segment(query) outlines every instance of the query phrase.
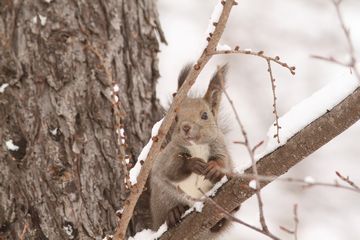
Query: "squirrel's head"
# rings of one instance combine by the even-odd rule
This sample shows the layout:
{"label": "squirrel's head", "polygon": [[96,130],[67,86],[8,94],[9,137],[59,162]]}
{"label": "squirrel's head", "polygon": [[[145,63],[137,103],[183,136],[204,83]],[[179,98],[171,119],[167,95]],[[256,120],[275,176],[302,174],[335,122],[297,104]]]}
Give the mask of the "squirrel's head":
{"label": "squirrel's head", "polygon": [[[227,67],[225,64],[215,73],[210,82],[207,90],[204,96],[199,98],[193,98],[187,97],[181,104],[176,113],[175,122],[175,126],[172,139],[182,145],[203,144],[207,144],[215,140],[220,132],[221,132],[218,127],[217,120],[224,82]],[[188,64],[181,72],[178,79],[178,88],[180,88],[187,76],[192,66]]]}

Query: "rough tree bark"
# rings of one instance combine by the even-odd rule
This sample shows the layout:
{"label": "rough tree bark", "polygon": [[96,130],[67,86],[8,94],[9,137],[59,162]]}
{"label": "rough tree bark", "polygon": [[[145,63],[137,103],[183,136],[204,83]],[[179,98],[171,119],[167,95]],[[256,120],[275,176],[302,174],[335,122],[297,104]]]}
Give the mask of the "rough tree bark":
{"label": "rough tree bark", "polygon": [[[163,39],[154,2],[142,0],[135,1],[117,0],[98,1],[4,0],[0,2],[0,85],[10,84],[0,96],[0,239],[18,239],[24,230],[24,239],[99,239],[115,230],[117,219],[115,211],[120,208],[127,194],[124,182],[126,167],[122,162],[126,151],[134,160],[144,143],[148,140],[153,123],[161,117],[161,108],[156,98],[155,87],[158,76],[157,61],[158,43],[156,33]],[[116,133],[120,121],[124,126],[127,137],[126,144],[119,145]],[[115,104],[110,92],[116,82],[119,86],[118,96],[121,104]],[[147,223],[148,217],[142,215],[133,227],[137,230]],[[9,150],[5,144],[10,140],[20,148],[15,151]],[[146,215],[146,205],[141,202],[141,211]]]}

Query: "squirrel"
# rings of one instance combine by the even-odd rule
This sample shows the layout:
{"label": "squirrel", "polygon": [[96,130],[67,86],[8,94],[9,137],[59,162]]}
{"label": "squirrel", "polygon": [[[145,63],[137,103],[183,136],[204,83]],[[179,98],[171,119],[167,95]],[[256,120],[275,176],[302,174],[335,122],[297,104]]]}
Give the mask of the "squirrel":
{"label": "squirrel", "polygon": [[[214,74],[210,82],[207,90],[204,96],[200,98],[194,98],[186,97],[177,111],[174,124],[172,128],[171,139],[156,159],[150,175],[150,187],[151,191],[150,202],[153,225],[153,229],[157,230],[165,221],[170,228],[179,223],[184,212],[195,203],[195,199],[202,197],[204,195],[199,191],[199,187],[204,192],[209,191],[213,186],[217,182],[227,173],[231,172],[233,167],[224,138],[224,134],[219,127],[217,122],[227,66],[228,65],[224,65]],[[178,90],[185,80],[192,66],[187,64],[182,70],[178,78]]]}

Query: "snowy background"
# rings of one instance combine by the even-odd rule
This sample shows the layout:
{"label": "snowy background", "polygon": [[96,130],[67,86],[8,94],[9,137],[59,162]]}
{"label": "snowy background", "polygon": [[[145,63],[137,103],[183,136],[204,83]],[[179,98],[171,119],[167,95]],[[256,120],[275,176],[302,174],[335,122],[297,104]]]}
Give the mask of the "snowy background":
{"label": "snowy background", "polygon": [[[283,115],[295,105],[333,80],[352,78],[348,69],[310,58],[311,53],[326,56],[332,55],[342,59],[347,58],[347,45],[333,6],[330,0],[239,0],[239,5],[233,9],[226,29],[221,42],[233,46],[238,45],[243,49],[263,50],[269,55],[278,55],[290,65],[296,65],[296,75],[292,76],[286,69],[273,65],[273,70],[276,79],[279,115]],[[300,240],[321,239],[360,239],[360,195],[340,189],[318,187],[304,189],[299,185],[280,182],[274,182],[263,190],[264,208],[267,221],[272,232],[283,239],[292,239],[294,237],[278,229],[280,225],[292,229],[293,225],[293,204],[297,203],[300,221],[298,234]],[[177,75],[184,64],[196,60],[201,52],[209,19],[217,0],[203,1],[184,0],[180,1],[158,0],[160,20],[169,45],[161,45],[160,62],[160,78],[157,90],[158,97],[163,105],[167,105],[176,87]],[[230,63],[227,86],[228,90],[245,125],[253,145],[265,139],[268,128],[273,124],[271,87],[265,61],[255,57],[239,55],[214,57],[203,72],[194,87],[195,91],[204,91],[213,72],[218,64]],[[310,176],[319,181],[334,181],[336,171],[350,176],[355,182],[360,183],[360,165],[359,161],[360,151],[360,121],[352,127],[289,171],[286,177],[303,178]],[[360,50],[360,0],[343,0],[342,9],[346,23],[350,28],[356,49]],[[229,139],[231,152],[237,166],[246,166],[250,160],[243,148],[230,142],[241,139],[239,130],[234,123]],[[247,222],[258,226],[258,213],[256,199],[252,198],[242,205],[241,210],[235,215]],[[223,239],[269,239],[247,228],[235,224],[230,230],[224,234]]]}

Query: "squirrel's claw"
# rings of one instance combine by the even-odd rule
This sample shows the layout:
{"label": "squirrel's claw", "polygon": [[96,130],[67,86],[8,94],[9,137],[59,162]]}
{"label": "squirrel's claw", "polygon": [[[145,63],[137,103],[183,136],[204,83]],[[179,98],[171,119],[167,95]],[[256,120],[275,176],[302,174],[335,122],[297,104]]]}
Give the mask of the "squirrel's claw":
{"label": "squirrel's claw", "polygon": [[181,221],[181,217],[183,214],[188,208],[187,206],[181,204],[173,208],[168,212],[168,216],[167,217],[166,222],[169,227],[172,227],[179,223]]}
{"label": "squirrel's claw", "polygon": [[205,170],[205,179],[207,179],[214,183],[219,181],[225,174],[222,172],[220,167],[217,162],[213,161],[210,161],[207,165],[206,169]]}
{"label": "squirrel's claw", "polygon": [[187,165],[190,171],[200,175],[205,175],[206,171],[207,164],[203,159],[199,158],[192,157],[187,160]]}

